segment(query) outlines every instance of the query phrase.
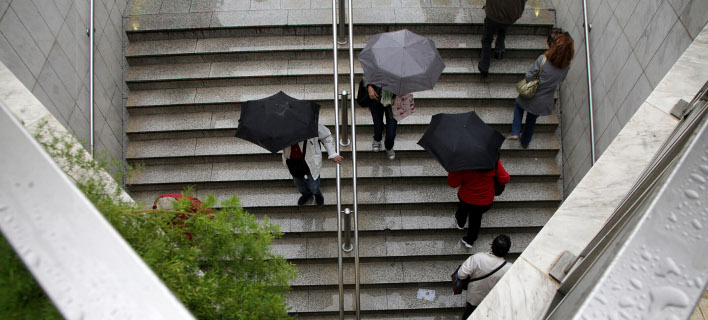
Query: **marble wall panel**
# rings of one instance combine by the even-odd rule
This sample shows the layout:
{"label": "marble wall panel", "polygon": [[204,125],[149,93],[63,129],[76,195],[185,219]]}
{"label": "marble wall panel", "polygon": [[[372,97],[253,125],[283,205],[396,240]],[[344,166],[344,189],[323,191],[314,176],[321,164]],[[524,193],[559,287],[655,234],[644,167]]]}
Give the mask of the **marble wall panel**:
{"label": "marble wall panel", "polygon": [[[88,75],[89,71],[89,39],[87,32],[91,2],[82,0],[0,0],[0,54],[0,59],[38,99],[67,130],[76,133],[79,140],[88,141],[89,115]],[[108,117],[98,110],[94,132],[95,136],[105,135],[101,139],[101,148],[105,149],[115,158],[123,158],[123,125],[122,121],[123,99],[112,99],[116,90],[122,94],[123,64],[123,42],[126,37],[123,31],[122,19],[129,0],[95,0],[96,71],[98,80],[107,97],[99,105],[107,104],[113,113]],[[110,130],[104,130],[104,125],[110,126]],[[113,136],[107,137],[108,132]]]}
{"label": "marble wall panel", "polygon": [[[701,0],[640,0],[608,1],[588,1],[588,14],[592,27],[589,36],[592,76],[595,131],[595,149],[601,142],[603,149],[611,142],[610,138],[616,136],[617,126],[623,127],[684,51],[697,36],[708,20],[708,15],[704,14],[708,8],[708,2]],[[576,55],[566,80],[570,85],[571,91],[561,90],[561,111],[564,119],[572,119],[574,126],[587,126],[589,119],[587,112],[587,72],[585,60],[585,41],[582,27],[583,17],[564,19],[561,14],[572,14],[575,0],[558,0],[554,3],[558,9],[557,25],[571,31],[577,44]],[[585,162],[586,157],[582,157],[577,152],[591,153],[589,142],[578,149],[578,131],[565,126],[562,132],[564,160],[562,164],[571,166],[572,179],[579,184],[583,175],[576,175]],[[573,99],[564,98],[569,93]],[[577,163],[568,163],[568,161],[580,161]],[[577,118],[571,113],[579,113]],[[600,154],[596,149],[596,158]],[[566,182],[566,188],[571,184]]]}

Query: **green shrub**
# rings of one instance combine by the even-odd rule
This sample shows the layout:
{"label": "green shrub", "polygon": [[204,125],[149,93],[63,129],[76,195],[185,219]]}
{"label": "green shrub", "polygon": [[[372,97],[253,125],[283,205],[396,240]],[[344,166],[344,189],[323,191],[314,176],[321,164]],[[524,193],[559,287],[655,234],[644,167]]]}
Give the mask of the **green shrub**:
{"label": "green shrub", "polygon": [[[191,312],[198,319],[289,319],[284,295],[289,289],[289,281],[297,275],[294,267],[282,257],[271,252],[269,245],[277,237],[281,236],[278,225],[271,224],[268,220],[259,221],[243,210],[236,195],[220,203],[220,209],[207,213],[216,203],[214,196],[208,196],[199,210],[194,213],[187,196],[175,202],[173,210],[143,210],[140,205],[122,201],[120,195],[121,191],[98,177],[97,170],[108,168],[112,162],[104,161],[89,161],[83,154],[83,150],[65,138],[44,139],[40,134],[38,139],[66,172],[71,172],[76,184],[96,207]],[[13,281],[19,287],[26,287],[32,282],[31,290],[14,290],[19,297],[7,298],[3,293],[0,303],[0,309],[5,310],[18,300],[32,300],[23,307],[28,308],[33,304],[52,305],[42,298],[43,294],[26,270],[20,280],[16,273],[8,278],[6,274],[0,275],[0,284]],[[19,263],[13,252],[2,247],[3,263]],[[177,217],[185,215],[189,218],[183,220]],[[0,318],[7,318],[0,312]],[[7,257],[8,250],[12,257]]]}

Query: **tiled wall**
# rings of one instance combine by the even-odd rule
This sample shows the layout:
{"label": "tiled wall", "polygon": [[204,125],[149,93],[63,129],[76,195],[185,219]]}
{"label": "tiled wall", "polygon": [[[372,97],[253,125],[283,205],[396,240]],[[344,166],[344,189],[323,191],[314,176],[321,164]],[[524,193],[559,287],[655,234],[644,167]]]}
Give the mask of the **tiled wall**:
{"label": "tiled wall", "polygon": [[[90,0],[0,0],[0,59],[67,129],[74,132],[79,140],[83,141],[87,147],[90,139],[89,120],[90,115],[89,86],[89,39],[87,32],[90,21]],[[123,158],[123,145],[124,90],[123,75],[124,58],[122,52],[125,35],[122,26],[122,19],[129,0],[95,0],[95,102],[95,142],[96,152],[107,151],[114,157]]]}
{"label": "tiled wall", "polygon": [[[590,45],[592,74],[596,157],[600,157],[606,148],[702,29],[708,20],[708,0],[588,0],[588,18],[592,27],[590,34]],[[561,107],[564,183],[565,195],[569,194],[591,167],[587,78],[583,29],[583,17],[582,0],[552,0],[557,12],[557,25],[570,32],[576,43],[576,55],[567,78],[561,85]]]}

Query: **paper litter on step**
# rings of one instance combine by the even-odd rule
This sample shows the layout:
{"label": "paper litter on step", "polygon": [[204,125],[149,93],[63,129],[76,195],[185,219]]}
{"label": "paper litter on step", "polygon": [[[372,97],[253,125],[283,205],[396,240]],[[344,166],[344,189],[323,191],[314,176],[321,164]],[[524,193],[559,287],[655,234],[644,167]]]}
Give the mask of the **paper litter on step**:
{"label": "paper litter on step", "polygon": [[434,301],[436,293],[435,294],[435,290],[419,289],[417,294],[417,298],[419,299],[431,301]]}

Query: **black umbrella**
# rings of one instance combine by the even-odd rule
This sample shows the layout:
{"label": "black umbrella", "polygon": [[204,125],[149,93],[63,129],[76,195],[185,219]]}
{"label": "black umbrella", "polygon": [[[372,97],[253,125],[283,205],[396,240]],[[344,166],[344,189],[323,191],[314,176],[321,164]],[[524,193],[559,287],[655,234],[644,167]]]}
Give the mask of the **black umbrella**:
{"label": "black umbrella", "polygon": [[486,170],[495,169],[501,145],[505,139],[501,134],[484,123],[475,112],[456,114],[438,114],[434,115],[426,131],[418,144],[434,156],[448,172],[473,169]]}
{"label": "black umbrella", "polygon": [[263,99],[248,101],[242,105],[238,128],[235,136],[256,144],[274,153],[301,141],[318,136],[318,122],[320,105],[311,101],[298,100],[280,91],[274,95]]}

